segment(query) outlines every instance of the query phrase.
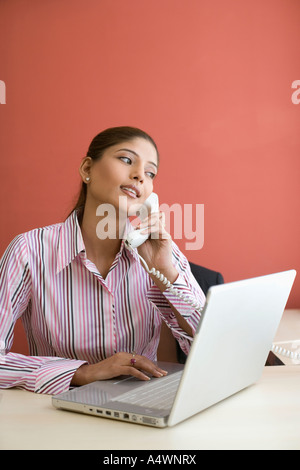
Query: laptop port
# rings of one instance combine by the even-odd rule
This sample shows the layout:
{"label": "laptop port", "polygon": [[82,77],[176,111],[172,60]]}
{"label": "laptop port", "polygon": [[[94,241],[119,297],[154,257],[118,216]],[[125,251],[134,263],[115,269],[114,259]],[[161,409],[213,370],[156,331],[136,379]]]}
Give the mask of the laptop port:
{"label": "laptop port", "polygon": [[129,419],[129,414],[124,413],[123,417],[125,418],[123,419]]}
{"label": "laptop port", "polygon": [[157,424],[156,423],[156,419],[151,417],[147,417],[145,415],[142,419],[143,423],[153,425]]}
{"label": "laptop port", "polygon": [[120,416],[119,412],[114,412],[114,417],[120,418],[118,417]]}
{"label": "laptop port", "polygon": [[102,410],[98,409],[96,410],[98,414],[102,414],[104,412]]}
{"label": "laptop port", "polygon": [[110,415],[109,416],[111,415],[111,411],[106,411],[106,415]]}

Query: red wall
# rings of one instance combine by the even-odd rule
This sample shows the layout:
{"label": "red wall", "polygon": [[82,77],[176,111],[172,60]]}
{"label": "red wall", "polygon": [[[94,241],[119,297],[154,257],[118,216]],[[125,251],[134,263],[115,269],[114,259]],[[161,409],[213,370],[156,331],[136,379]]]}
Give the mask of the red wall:
{"label": "red wall", "polygon": [[[292,83],[300,78],[300,0],[26,0],[0,1],[0,79],[6,84],[6,104],[0,105],[1,161],[0,210],[1,214],[0,243],[1,254],[15,235],[34,228],[63,220],[70,210],[79,186],[78,166],[92,138],[104,128],[117,125],[133,125],[145,129],[156,139],[161,155],[161,166],[155,189],[162,203],[205,204],[204,245],[200,251],[185,251],[185,240],[176,240],[189,259],[199,264],[221,271],[227,281],[293,268],[300,270],[300,196],[300,105],[292,102]],[[300,273],[289,301],[288,307],[300,307]]]}

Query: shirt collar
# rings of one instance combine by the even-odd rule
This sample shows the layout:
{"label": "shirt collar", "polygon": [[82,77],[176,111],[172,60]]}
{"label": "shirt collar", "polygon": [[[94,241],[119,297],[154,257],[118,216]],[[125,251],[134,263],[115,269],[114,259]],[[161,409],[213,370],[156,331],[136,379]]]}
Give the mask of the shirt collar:
{"label": "shirt collar", "polygon": [[[77,215],[77,211],[75,209],[61,226],[59,238],[57,257],[57,274],[61,271],[73,261],[80,252],[85,251],[85,247]],[[138,260],[137,252],[129,250],[126,246],[124,238],[122,241],[120,250],[116,257],[115,263],[123,253],[124,248],[126,248],[126,252],[136,260]],[[133,228],[128,218],[126,228],[125,235],[131,231]]]}
{"label": "shirt collar", "polygon": [[57,265],[57,273],[64,269],[81,251],[85,250],[84,244],[80,227],[78,221],[77,214],[76,210],[71,213],[71,214],[61,226],[59,240],[58,248]]}

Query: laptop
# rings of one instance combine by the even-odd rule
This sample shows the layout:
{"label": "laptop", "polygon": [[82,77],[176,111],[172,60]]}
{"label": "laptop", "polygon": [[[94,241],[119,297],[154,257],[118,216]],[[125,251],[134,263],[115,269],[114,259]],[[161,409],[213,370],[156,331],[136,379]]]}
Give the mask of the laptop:
{"label": "laptop", "polygon": [[124,376],[102,381],[97,381],[68,391],[52,397],[53,406],[60,409],[156,427],[173,426],[257,382],[262,373],[293,284],[296,274],[295,269],[259,277],[213,286],[208,291],[205,305],[187,360],[185,364],[158,362],[161,367],[168,371],[168,375],[145,382],[130,376]]}

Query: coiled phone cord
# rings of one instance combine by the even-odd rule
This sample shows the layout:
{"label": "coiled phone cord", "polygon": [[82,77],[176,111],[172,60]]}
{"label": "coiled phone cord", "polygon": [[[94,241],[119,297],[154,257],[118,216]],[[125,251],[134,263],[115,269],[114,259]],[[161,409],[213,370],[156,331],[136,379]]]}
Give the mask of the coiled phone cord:
{"label": "coiled phone cord", "polygon": [[200,313],[202,312],[203,308],[197,301],[190,299],[187,295],[183,294],[177,289],[172,284],[160,271],[155,269],[156,268],[149,269],[149,268],[145,260],[137,253],[138,256],[143,264],[145,268],[148,273],[153,275],[166,286],[167,289],[174,294],[180,299],[187,303]]}
{"label": "coiled phone cord", "polygon": [[296,352],[291,351],[281,347],[275,344],[273,344],[272,347],[272,352],[279,355],[295,360],[300,361],[300,354]]}

